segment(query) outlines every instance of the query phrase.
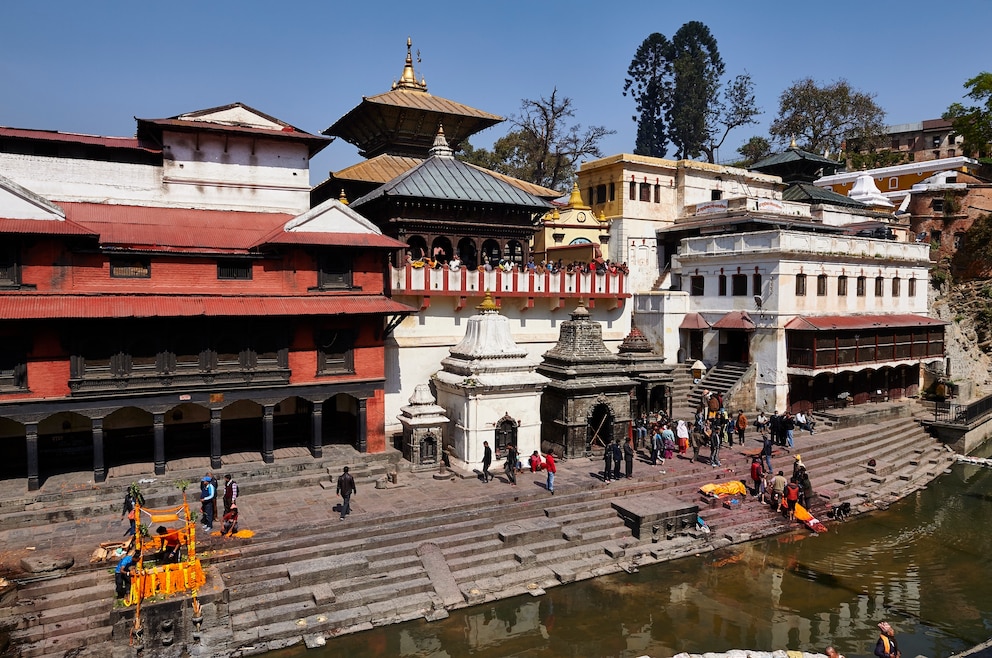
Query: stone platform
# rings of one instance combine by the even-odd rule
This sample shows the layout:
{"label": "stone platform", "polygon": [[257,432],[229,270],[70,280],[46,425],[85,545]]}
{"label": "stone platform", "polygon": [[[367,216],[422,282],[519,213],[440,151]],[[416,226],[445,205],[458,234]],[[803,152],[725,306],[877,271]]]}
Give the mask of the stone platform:
{"label": "stone platform", "polygon": [[634,537],[638,539],[661,537],[672,539],[678,534],[689,530],[695,527],[698,513],[698,505],[689,504],[672,496],[660,492],[626,497],[611,504],[631,530]]}

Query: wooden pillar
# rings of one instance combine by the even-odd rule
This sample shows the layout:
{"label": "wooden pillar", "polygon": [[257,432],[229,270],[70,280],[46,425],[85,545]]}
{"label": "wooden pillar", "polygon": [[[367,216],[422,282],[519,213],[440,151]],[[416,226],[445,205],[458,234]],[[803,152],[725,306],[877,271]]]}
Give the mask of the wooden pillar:
{"label": "wooden pillar", "polygon": [[358,398],[358,451],[361,453],[367,453],[367,398]]}
{"label": "wooden pillar", "polygon": [[220,469],[222,466],[222,458],[221,409],[211,409],[210,428],[210,459],[211,469]]}
{"label": "wooden pillar", "polygon": [[322,458],[322,403],[314,403],[311,418],[311,453],[314,458]]}
{"label": "wooden pillar", "polygon": [[25,426],[26,433],[25,438],[26,442],[28,487],[29,491],[37,491],[40,487],[37,423],[27,423]]}
{"label": "wooden pillar", "polygon": [[94,482],[104,482],[106,479],[106,474],[104,450],[103,418],[92,419],[92,438],[94,473]]}
{"label": "wooden pillar", "polygon": [[269,464],[274,463],[274,405],[264,405],[263,426],[263,439],[262,454],[263,462]]}
{"label": "wooden pillar", "polygon": [[164,414],[160,413],[155,413],[153,417],[154,447],[154,473],[157,475],[164,475],[166,469],[165,458],[164,435]]}

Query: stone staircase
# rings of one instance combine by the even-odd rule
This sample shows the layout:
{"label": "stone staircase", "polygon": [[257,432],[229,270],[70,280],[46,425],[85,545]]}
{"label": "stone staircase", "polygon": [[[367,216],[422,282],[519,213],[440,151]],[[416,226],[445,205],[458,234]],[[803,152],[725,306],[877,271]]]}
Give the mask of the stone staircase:
{"label": "stone staircase", "polygon": [[705,389],[713,392],[721,392],[725,395],[724,405],[727,410],[733,408],[732,397],[728,394],[741,380],[747,371],[749,366],[742,363],[720,362],[707,371],[699,383],[693,386],[688,396],[689,409],[696,410],[702,402],[702,394]]}
{"label": "stone staircase", "polygon": [[[204,593],[204,627],[200,647],[210,655],[254,655],[303,641],[314,646],[335,635],[417,618],[440,619],[453,609],[522,594],[540,595],[551,586],[644,566],[786,531],[808,532],[748,496],[738,508],[729,509],[699,494],[701,484],[747,478],[750,456],[760,449],[757,433],[749,432],[747,445],[722,448],[723,468],[715,469],[703,463],[672,459],[667,468],[638,464],[633,479],[578,488],[560,481],[557,495],[508,488],[495,491],[486,506],[475,500],[446,500],[444,504],[364,518],[361,523],[329,521],[288,528],[206,556],[213,592]],[[927,484],[953,462],[953,456],[909,417],[897,421],[797,434],[795,450],[778,449],[772,464],[791,475],[792,456],[800,452],[818,493],[811,511],[827,524],[827,507],[849,501],[855,514],[883,506]],[[15,623],[12,638],[22,656],[62,657],[68,648],[80,648],[74,656],[125,656],[120,647],[125,644],[127,611],[114,611],[108,593],[107,567],[72,573],[61,579],[24,585],[7,618]],[[611,503],[641,493],[698,505],[711,533],[690,529],[667,540],[635,539]],[[167,656],[154,629],[144,640],[155,656]],[[595,472],[598,464],[592,460],[586,470]],[[430,564],[428,552],[442,557]]]}
{"label": "stone staircase", "polygon": [[377,454],[362,455],[345,446],[325,446],[323,456],[320,460],[304,455],[277,457],[273,464],[265,464],[257,460],[231,464],[218,470],[210,469],[208,459],[187,459],[182,466],[170,469],[165,476],[152,476],[150,464],[146,474],[123,480],[116,478],[97,484],[91,482],[35,492],[23,491],[14,496],[0,497],[0,531],[117,514],[121,512],[124,492],[129,481],[139,481],[148,508],[164,508],[179,505],[183,497],[175,482],[190,482],[189,501],[192,506],[198,498],[198,483],[205,473],[211,470],[222,484],[224,472],[233,472],[242,492],[261,493],[278,491],[286,487],[302,487],[320,484],[334,486],[343,466],[348,465],[358,484],[371,483],[383,477],[393,469],[408,470],[409,465],[398,451],[392,450]]}

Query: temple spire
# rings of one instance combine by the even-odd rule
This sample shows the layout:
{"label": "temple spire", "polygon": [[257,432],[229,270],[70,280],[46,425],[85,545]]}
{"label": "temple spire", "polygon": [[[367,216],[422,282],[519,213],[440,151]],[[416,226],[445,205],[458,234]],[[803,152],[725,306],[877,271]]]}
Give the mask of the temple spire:
{"label": "temple spire", "polygon": [[408,36],[407,43],[407,51],[404,69],[400,81],[393,83],[392,89],[412,89],[426,92],[427,88],[426,82],[423,78],[418,82],[414,71],[412,54],[411,50],[412,46],[412,40]]}
{"label": "temple spire", "polygon": [[433,145],[429,152],[430,155],[435,157],[452,158],[454,157],[454,151],[449,146],[444,134],[443,125],[439,124]]}

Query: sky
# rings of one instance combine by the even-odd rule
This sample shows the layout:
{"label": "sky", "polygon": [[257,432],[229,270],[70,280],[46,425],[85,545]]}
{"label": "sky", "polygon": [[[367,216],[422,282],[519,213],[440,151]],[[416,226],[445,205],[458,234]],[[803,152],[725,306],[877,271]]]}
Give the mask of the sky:
{"label": "sky", "polygon": [[[670,37],[687,21],[706,23],[717,41],[729,77],[746,72],[752,76],[760,109],[759,123],[733,131],[718,155],[721,162],[737,158],[736,148],[755,135],[767,136],[768,125],[778,112],[778,97],[795,81],[809,77],[823,84],[844,78],[856,89],[874,94],[890,125],[938,118],[951,103],[963,100],[965,81],[992,66],[992,0],[961,0],[948,4],[910,0],[808,2],[804,0],[598,2],[545,0],[482,2],[444,0],[349,2],[330,0],[155,2],[2,0],[3,38],[0,42],[0,125],[110,136],[134,136],[135,118],[162,118],[239,101],[316,135],[369,96],[386,92],[402,72],[408,37],[412,38],[417,77],[425,79],[430,93],[505,117],[520,114],[521,100],[548,97],[554,89],[573,100],[573,123],[616,130],[599,144],[604,155],[633,151],[636,131],[633,99],[622,94],[627,69],[639,45],[654,31]],[[360,160],[356,149],[338,138],[311,161],[311,184]],[[488,147],[512,127],[506,121],[471,138],[475,147]]]}

